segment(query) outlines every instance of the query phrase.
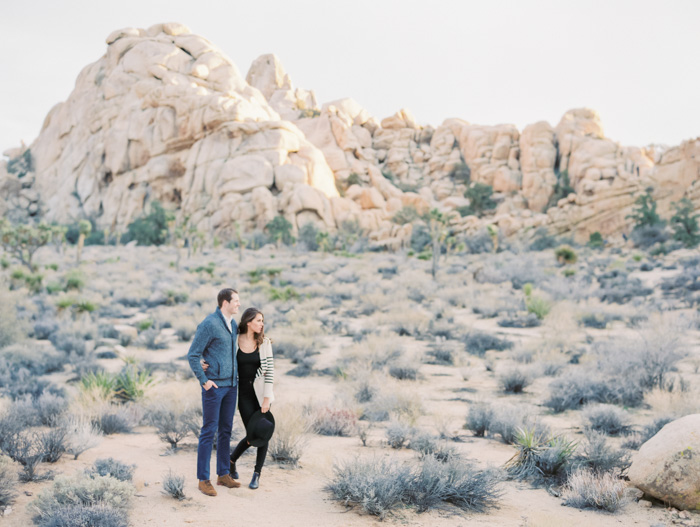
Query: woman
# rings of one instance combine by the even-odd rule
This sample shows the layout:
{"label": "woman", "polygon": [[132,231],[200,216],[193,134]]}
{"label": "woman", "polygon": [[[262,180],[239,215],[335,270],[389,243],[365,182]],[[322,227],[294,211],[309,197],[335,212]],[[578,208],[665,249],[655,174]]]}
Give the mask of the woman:
{"label": "woman", "polygon": [[[270,410],[270,404],[274,401],[273,388],[274,364],[271,343],[271,339],[264,337],[264,318],[262,312],[255,308],[249,308],[244,311],[238,326],[238,349],[236,355],[239,376],[238,409],[249,436],[253,433],[247,428],[252,416],[259,411],[265,414]],[[256,490],[259,486],[260,475],[265,459],[268,446],[267,443],[258,447],[254,472],[249,487]],[[231,466],[230,471],[233,478],[238,479],[236,463],[239,458],[250,446],[248,437],[244,437],[238,444],[232,453],[230,460]]]}

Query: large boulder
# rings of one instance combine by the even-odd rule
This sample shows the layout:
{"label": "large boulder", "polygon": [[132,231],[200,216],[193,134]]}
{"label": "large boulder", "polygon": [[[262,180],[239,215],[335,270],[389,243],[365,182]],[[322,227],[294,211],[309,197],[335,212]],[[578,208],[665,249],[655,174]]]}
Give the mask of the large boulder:
{"label": "large boulder", "polygon": [[646,493],[677,508],[687,510],[700,510],[700,414],[692,414],[676,420],[666,425],[659,432],[643,445],[634,456],[628,473],[631,483]]}

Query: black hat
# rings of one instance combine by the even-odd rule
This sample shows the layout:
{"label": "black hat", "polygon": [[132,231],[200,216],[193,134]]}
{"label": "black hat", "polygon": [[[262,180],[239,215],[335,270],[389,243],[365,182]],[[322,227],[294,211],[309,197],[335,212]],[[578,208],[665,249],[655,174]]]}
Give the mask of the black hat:
{"label": "black hat", "polygon": [[274,417],[270,411],[263,413],[258,409],[251,417],[246,428],[247,435],[246,439],[250,445],[257,447],[263,446],[269,441],[273,434],[275,426],[275,422]]}

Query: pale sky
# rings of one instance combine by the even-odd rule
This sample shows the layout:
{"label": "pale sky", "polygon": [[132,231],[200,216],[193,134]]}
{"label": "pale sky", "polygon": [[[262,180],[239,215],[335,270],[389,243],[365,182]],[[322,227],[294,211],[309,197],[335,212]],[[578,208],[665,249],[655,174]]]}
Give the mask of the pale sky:
{"label": "pale sky", "polygon": [[404,107],[412,111],[419,123],[437,126],[446,118],[457,117],[476,124],[513,123],[519,128],[544,119],[555,126],[567,109],[587,106],[600,112],[606,136],[626,145],[673,144],[700,136],[700,0],[616,0],[588,1],[566,0],[349,0],[211,0],[12,0],[4,2],[0,19],[0,151],[35,139],[51,106],[68,98],[80,69],[104,55],[106,36],[115,29],[172,21],[181,22],[223,49],[245,76],[252,61],[264,52],[277,54],[296,87],[315,90],[319,103],[351,96],[381,120]]}

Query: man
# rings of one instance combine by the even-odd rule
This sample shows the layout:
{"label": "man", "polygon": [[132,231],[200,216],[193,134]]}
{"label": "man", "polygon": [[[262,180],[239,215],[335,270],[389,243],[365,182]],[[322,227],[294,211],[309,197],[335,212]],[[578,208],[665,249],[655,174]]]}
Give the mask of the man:
{"label": "man", "polygon": [[[237,369],[235,357],[237,346],[237,325],[233,318],[240,306],[239,295],[234,289],[224,288],[217,294],[218,307],[215,312],[207,316],[197,329],[188,353],[189,364],[202,388],[203,425],[200,432],[197,456],[197,477],[199,481],[199,490],[207,496],[216,496],[217,493],[210,480],[210,461],[214,435],[218,426],[217,449],[217,484],[230,488],[240,487],[240,483],[234,480],[230,474],[230,440],[237,396]],[[205,373],[199,360],[204,359],[209,366]]]}

